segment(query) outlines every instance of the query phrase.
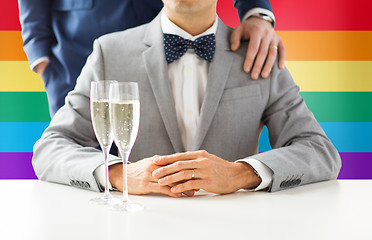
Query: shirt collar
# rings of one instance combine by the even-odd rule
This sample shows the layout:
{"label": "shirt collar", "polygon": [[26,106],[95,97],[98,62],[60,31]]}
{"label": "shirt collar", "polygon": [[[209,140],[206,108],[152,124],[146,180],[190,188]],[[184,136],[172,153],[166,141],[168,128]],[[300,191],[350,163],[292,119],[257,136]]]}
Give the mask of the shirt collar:
{"label": "shirt collar", "polygon": [[161,26],[163,33],[177,35],[185,39],[191,40],[193,41],[197,38],[203,36],[211,34],[216,34],[218,24],[217,17],[213,25],[208,29],[204,32],[196,36],[193,36],[182,29],[175,24],[171,21],[169,19],[166,15],[164,9],[162,9],[161,14]]}

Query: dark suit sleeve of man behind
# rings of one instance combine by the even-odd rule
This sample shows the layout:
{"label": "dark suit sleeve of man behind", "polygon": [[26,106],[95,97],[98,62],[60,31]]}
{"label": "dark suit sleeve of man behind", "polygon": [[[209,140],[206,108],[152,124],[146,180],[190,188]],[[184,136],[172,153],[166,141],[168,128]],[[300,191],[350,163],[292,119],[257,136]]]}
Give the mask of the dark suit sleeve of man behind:
{"label": "dark suit sleeve of man behind", "polygon": [[257,8],[261,8],[266,9],[272,12],[272,8],[269,0],[234,0],[234,5],[238,12],[241,21],[244,16],[250,9]]}
{"label": "dark suit sleeve of man behind", "polygon": [[262,118],[262,122],[268,127],[270,143],[273,149],[269,151],[252,156],[252,158],[260,161],[270,168],[273,172],[273,179],[269,191],[277,191],[292,187],[309,183],[333,179],[337,178],[341,165],[340,157],[337,151],[307,107],[303,99],[299,94],[299,87],[294,83],[288,70],[280,70],[276,67],[274,67],[271,75],[269,99]]}

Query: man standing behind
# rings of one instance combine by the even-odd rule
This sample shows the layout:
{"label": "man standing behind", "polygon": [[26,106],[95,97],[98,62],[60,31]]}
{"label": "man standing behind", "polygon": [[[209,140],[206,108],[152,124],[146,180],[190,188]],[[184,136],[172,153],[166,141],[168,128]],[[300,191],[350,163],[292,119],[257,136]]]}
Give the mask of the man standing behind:
{"label": "man standing behind", "polygon": [[[35,171],[40,179],[67,184],[77,180],[89,183],[81,186],[95,190],[100,189],[102,157],[91,123],[89,104],[89,87],[92,80],[110,79],[138,82],[140,91],[141,117],[137,140],[130,155],[128,170],[128,186],[130,194],[145,194],[151,192],[158,192],[180,198],[181,193],[201,189],[214,193],[225,194],[241,189],[247,189],[276,191],[305,184],[337,178],[340,167],[340,158],[336,150],[299,95],[299,88],[293,81],[287,69],[281,70],[275,65],[269,77],[255,81],[242,70],[248,43],[244,43],[237,52],[232,52],[229,47],[229,37],[232,30],[223,24],[216,16],[216,0],[164,0],[164,9],[151,23],[122,32],[106,35],[95,41],[94,49],[77,82],[76,88],[67,97],[66,105],[59,110],[40,140],[35,144],[33,162]],[[113,187],[122,190],[122,168],[116,156],[111,156],[110,181]],[[263,125],[268,127],[273,150],[258,154],[258,141]]]}
{"label": "man standing behind", "polygon": [[[42,77],[47,93],[51,117],[65,102],[65,97],[69,91],[73,89],[87,57],[91,52],[94,39],[111,32],[120,31],[149,22],[157,15],[162,7],[162,2],[157,0],[46,0],[19,0],[20,16],[24,49],[27,55],[31,69]],[[282,67],[284,67],[284,48],[280,38],[274,31],[272,24],[259,18],[260,17],[270,21],[274,20],[269,0],[234,0],[242,20],[245,19],[232,36],[232,48],[236,49],[239,44],[240,38],[252,39],[250,49],[245,67],[247,72],[252,69],[252,75],[258,76],[261,71],[264,76],[268,75],[274,62],[268,61],[264,64],[271,40],[280,41],[279,49]],[[271,51],[270,55],[276,55],[277,51]],[[253,62],[257,53],[257,59],[253,68]],[[266,14],[264,18],[260,14]],[[256,16],[249,19],[248,16]]]}

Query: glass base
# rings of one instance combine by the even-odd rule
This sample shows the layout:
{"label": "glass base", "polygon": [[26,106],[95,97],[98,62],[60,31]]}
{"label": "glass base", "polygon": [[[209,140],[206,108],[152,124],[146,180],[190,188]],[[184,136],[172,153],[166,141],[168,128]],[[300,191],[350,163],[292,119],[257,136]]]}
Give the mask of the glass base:
{"label": "glass base", "polygon": [[117,200],[110,205],[111,209],[119,211],[135,212],[143,210],[144,208],[143,206],[137,203],[134,203],[130,201],[124,202],[120,200],[120,201]]}
{"label": "glass base", "polygon": [[111,194],[107,194],[109,195],[102,195],[101,197],[90,199],[90,203],[92,204],[101,205],[110,205],[112,200],[113,200],[113,198]]}

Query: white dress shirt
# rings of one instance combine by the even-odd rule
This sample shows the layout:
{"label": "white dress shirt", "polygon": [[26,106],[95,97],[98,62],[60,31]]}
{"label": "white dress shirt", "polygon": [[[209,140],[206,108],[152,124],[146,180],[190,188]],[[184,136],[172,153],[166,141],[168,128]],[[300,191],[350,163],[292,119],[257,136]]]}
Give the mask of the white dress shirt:
{"label": "white dress shirt", "polygon": [[[203,102],[208,76],[209,63],[196,55],[193,49],[188,49],[186,53],[176,61],[168,64],[168,70],[169,78],[174,100],[178,124],[183,144],[186,151],[191,151],[200,115],[201,106]],[[204,32],[197,36],[193,36],[186,32],[170,21],[162,9],[161,16],[161,25],[163,33],[177,35],[189,40],[193,41],[197,38],[206,35],[214,33],[215,34],[217,30],[218,21],[216,20],[212,26]],[[272,180],[272,172],[266,165],[255,159],[244,159],[239,161],[244,161],[251,165],[257,172],[260,176],[262,180],[261,184],[254,190],[258,190],[266,188],[269,186]]]}
{"label": "white dress shirt", "polygon": [[[188,49],[184,55],[177,60],[168,65],[168,73],[176,111],[178,124],[183,144],[186,151],[191,151],[197,128],[200,116],[200,110],[203,102],[208,76],[209,62],[197,56],[193,49]],[[212,26],[200,35],[193,36],[186,32],[170,21],[163,10],[161,12],[161,26],[163,33],[177,35],[186,39],[193,41],[197,38],[202,36],[216,33],[218,24],[217,19]],[[265,165],[256,159],[243,159],[237,161],[245,162],[251,165],[261,177],[262,181],[258,187],[250,190],[259,190],[267,188],[271,184],[273,172]],[[105,177],[103,164],[93,172],[96,178],[103,187],[104,185]]]}

